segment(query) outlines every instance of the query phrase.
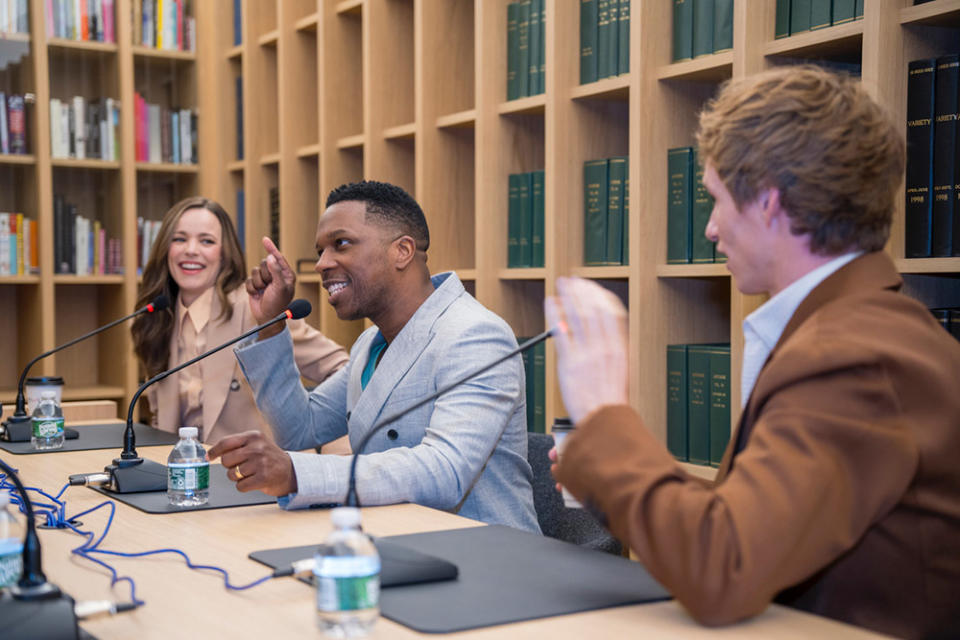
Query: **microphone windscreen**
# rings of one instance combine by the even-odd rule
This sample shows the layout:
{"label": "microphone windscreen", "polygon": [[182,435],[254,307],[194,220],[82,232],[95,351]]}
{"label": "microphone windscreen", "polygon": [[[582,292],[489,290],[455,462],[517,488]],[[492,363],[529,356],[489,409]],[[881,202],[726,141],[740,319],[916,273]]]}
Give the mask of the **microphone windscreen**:
{"label": "microphone windscreen", "polygon": [[288,309],[290,312],[290,319],[300,319],[306,317],[311,313],[312,307],[310,303],[304,299],[296,299],[290,303]]}
{"label": "microphone windscreen", "polygon": [[159,311],[167,309],[169,306],[169,300],[168,296],[164,294],[161,294],[154,298],[151,304],[153,305],[153,311]]}

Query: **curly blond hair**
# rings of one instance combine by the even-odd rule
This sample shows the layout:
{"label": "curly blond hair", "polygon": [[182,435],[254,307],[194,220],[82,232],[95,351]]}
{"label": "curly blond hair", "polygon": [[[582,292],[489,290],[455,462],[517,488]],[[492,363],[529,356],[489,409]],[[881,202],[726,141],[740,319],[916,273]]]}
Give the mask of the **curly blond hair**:
{"label": "curly blond hair", "polygon": [[782,205],[791,220],[791,231],[798,235],[809,234],[812,253],[833,256],[850,250],[881,251],[889,234],[895,196],[904,174],[905,141],[890,115],[868,95],[856,79],[809,65],[777,68],[727,83],[701,114],[698,141],[701,157],[711,164],[739,207],[753,201],[763,189],[778,188]]}

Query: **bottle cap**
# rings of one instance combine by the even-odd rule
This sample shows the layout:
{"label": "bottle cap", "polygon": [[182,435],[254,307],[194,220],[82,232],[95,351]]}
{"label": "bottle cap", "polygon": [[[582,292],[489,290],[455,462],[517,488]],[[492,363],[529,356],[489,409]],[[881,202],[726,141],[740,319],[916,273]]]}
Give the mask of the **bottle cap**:
{"label": "bottle cap", "polygon": [[198,434],[198,430],[197,427],[181,427],[178,432],[180,438],[196,438]]}
{"label": "bottle cap", "polygon": [[331,520],[334,526],[338,528],[351,528],[359,526],[361,519],[361,515],[359,509],[355,507],[344,507],[334,508],[331,512]]}

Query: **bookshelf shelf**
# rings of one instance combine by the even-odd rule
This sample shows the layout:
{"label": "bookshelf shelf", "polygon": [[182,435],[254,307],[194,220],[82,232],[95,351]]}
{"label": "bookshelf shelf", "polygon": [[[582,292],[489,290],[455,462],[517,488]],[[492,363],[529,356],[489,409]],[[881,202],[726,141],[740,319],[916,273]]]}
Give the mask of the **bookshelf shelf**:
{"label": "bookshelf shelf", "polygon": [[716,477],[719,468],[705,465],[694,464],[686,462],[678,462],[681,468],[689,474],[712,482]]}
{"label": "bookshelf shelf", "polygon": [[316,32],[318,27],[319,19],[319,14],[314,13],[297,20],[294,26],[297,31],[304,32]]}
{"label": "bookshelf shelf", "polygon": [[657,278],[702,278],[707,277],[728,278],[730,274],[726,267],[726,263],[707,263],[703,264],[662,264],[657,266],[656,271]]}
{"label": "bookshelf shelf", "polygon": [[437,129],[460,128],[471,129],[476,127],[476,109],[467,110],[438,117],[436,121]]}
{"label": "bookshelf shelf", "polygon": [[357,134],[355,135],[347,136],[336,139],[336,147],[341,150],[360,149],[364,146],[365,140],[365,134]]}
{"label": "bookshelf shelf", "polygon": [[900,22],[905,25],[912,24],[923,24],[933,26],[960,27],[960,0],[936,0],[920,5],[905,7],[900,10]]}
{"label": "bookshelf shelf", "polygon": [[279,165],[281,159],[281,155],[278,151],[277,153],[266,154],[260,157],[260,165],[263,166]]}
{"label": "bookshelf shelf", "polygon": [[152,59],[191,62],[195,62],[197,53],[190,51],[170,50],[158,49],[135,44],[132,48],[133,53],[136,57]]}
{"label": "bookshelf shelf", "polygon": [[537,114],[541,115],[545,114],[546,98],[545,94],[538,95],[521,98],[501,103],[498,107],[498,112],[502,115],[531,114]]}
{"label": "bookshelf shelf", "polygon": [[92,41],[71,40],[56,38],[47,39],[47,43],[50,48],[55,48],[80,52],[89,52],[105,54],[114,54],[118,52],[118,45],[115,43]]}
{"label": "bookshelf shelf", "polygon": [[624,280],[629,278],[630,274],[630,267],[622,265],[614,265],[610,266],[587,266],[575,267],[570,270],[572,275],[588,279],[613,279]]}
{"label": "bookshelf shelf", "polygon": [[707,55],[691,60],[669,64],[659,68],[656,74],[660,80],[683,80],[697,82],[711,82],[716,83],[724,81],[732,77],[733,67],[733,51],[728,51],[715,54]]}
{"label": "bookshelf shelf", "polygon": [[932,258],[896,259],[895,263],[900,273],[909,274],[927,274],[950,273],[956,273],[960,272],[960,257],[944,257],[942,258]]}
{"label": "bookshelf shelf", "polygon": [[195,174],[199,172],[199,167],[193,164],[161,163],[139,162],[135,164],[137,171],[143,172],[166,173],[174,173]]}
{"label": "bookshelf shelf", "polygon": [[343,0],[335,4],[335,13],[339,15],[350,15],[350,14],[359,16],[362,11],[364,0]]}
{"label": "bookshelf shelf", "polygon": [[85,169],[102,170],[119,170],[122,164],[118,161],[111,161],[92,159],[60,158],[52,158],[51,163],[53,167]]}
{"label": "bookshelf shelf", "polygon": [[618,76],[607,78],[588,84],[575,86],[571,91],[571,99],[599,99],[606,100],[627,101],[629,97],[630,76],[627,74]]}
{"label": "bookshelf shelf", "polygon": [[227,50],[225,57],[229,60],[235,60],[239,61],[241,59],[243,51],[243,45],[241,44],[232,47]]}
{"label": "bookshelf shelf", "polygon": [[8,33],[4,32],[0,34],[0,41],[4,40],[14,42],[18,42],[29,43],[31,38],[29,34],[23,33]]}
{"label": "bookshelf shelf", "polygon": [[498,271],[498,276],[500,280],[542,280],[546,278],[546,268],[503,268]]}
{"label": "bookshelf shelf", "polygon": [[416,123],[410,123],[401,125],[388,128],[383,131],[383,137],[387,140],[398,140],[407,139],[411,140],[415,138],[416,128]]}
{"label": "bookshelf shelf", "polygon": [[112,274],[110,275],[85,275],[57,274],[53,276],[53,283],[59,285],[118,285],[124,283],[124,276]]}
{"label": "bookshelf shelf", "polygon": [[816,57],[825,56],[850,56],[859,59],[864,37],[864,19],[850,22],[813,31],[805,32],[785,38],[770,41],[765,44],[763,50],[766,56]]}
{"label": "bookshelf shelf", "polygon": [[29,154],[0,154],[0,164],[27,165],[32,165],[36,163],[36,156]]}
{"label": "bookshelf shelf", "polygon": [[233,173],[242,173],[244,170],[245,160],[235,160],[227,164],[227,171]]}
{"label": "bookshelf shelf", "polygon": [[26,275],[0,276],[0,285],[31,285],[40,283],[41,279],[39,275],[27,274]]}
{"label": "bookshelf shelf", "polygon": [[456,272],[461,281],[468,282],[474,282],[477,278],[477,269],[457,269]]}
{"label": "bookshelf shelf", "polygon": [[262,47],[276,47],[279,39],[279,31],[275,29],[262,34],[257,40],[258,44]]}
{"label": "bookshelf shelf", "polygon": [[301,147],[297,149],[296,153],[297,157],[305,159],[315,159],[319,158],[321,147],[319,143]]}

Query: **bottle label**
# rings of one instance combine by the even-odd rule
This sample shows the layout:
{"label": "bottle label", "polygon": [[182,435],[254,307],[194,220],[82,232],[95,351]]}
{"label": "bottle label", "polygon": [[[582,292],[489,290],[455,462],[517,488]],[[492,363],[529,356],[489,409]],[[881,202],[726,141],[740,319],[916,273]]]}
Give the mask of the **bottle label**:
{"label": "bottle label", "polygon": [[351,577],[325,577],[317,576],[317,609],[322,612],[330,612],[360,610],[370,609],[378,606],[379,592],[379,574]]}
{"label": "bottle label", "polygon": [[209,462],[204,462],[200,463],[168,463],[168,489],[180,491],[187,491],[208,490],[209,486]]}
{"label": "bottle label", "polygon": [[22,571],[22,542],[14,538],[4,540],[0,540],[0,588],[8,587],[17,583],[21,577]]}
{"label": "bottle label", "polygon": [[40,438],[56,437],[62,435],[64,431],[64,418],[34,418],[32,423],[33,425],[33,436]]}

